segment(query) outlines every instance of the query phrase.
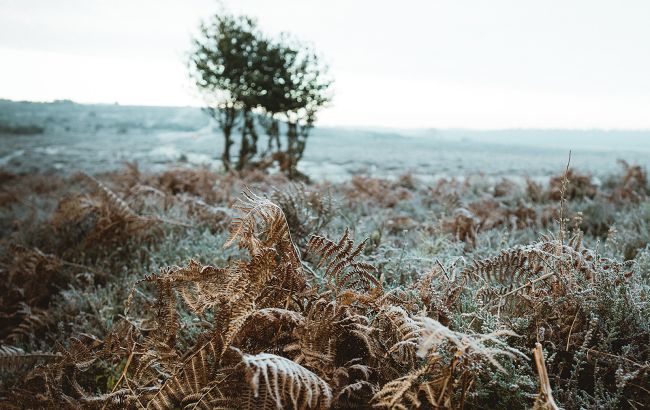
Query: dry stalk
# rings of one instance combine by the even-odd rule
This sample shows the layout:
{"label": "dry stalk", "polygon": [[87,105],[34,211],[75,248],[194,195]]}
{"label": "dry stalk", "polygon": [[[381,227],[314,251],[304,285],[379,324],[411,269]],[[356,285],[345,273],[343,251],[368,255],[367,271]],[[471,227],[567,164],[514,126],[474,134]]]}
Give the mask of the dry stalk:
{"label": "dry stalk", "polygon": [[552,391],[545,363],[541,344],[538,342],[533,350],[534,358],[540,381],[540,390],[534,405],[534,410],[559,410],[559,408],[555,402],[552,395]]}

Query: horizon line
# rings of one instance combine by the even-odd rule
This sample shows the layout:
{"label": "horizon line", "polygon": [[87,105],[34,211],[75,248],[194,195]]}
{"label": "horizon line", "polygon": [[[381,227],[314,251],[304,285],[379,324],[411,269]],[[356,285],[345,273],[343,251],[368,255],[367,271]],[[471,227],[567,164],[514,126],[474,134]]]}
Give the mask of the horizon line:
{"label": "horizon line", "polygon": [[[374,129],[400,131],[458,131],[483,132],[506,131],[566,131],[587,132],[591,131],[610,132],[650,132],[650,128],[626,127],[611,128],[601,127],[575,127],[539,126],[525,127],[519,126],[497,127],[486,127],[482,128],[463,126],[455,126],[437,127],[432,125],[428,126],[393,126],[358,124],[351,125],[347,124],[326,124],[320,125],[316,124],[315,128],[363,129]],[[81,102],[66,98],[47,100],[16,100],[9,98],[0,97],[0,102],[40,104],[69,104],[91,106],[117,106],[129,108],[188,108],[201,109],[205,106],[199,105],[186,105],[162,104],[158,105],[148,104],[136,104],[116,102]]]}

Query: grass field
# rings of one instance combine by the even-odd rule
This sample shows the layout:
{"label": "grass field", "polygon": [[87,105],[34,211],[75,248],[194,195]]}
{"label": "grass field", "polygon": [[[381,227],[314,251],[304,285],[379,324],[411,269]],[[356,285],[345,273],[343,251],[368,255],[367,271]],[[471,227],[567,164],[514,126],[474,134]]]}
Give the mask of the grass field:
{"label": "grass field", "polygon": [[3,276],[0,304],[0,407],[7,408],[553,408],[647,408],[650,401],[650,189],[646,172],[650,147],[642,132],[531,131],[505,132],[346,129],[318,129],[309,143],[303,170],[313,178],[309,184],[295,184],[274,173],[226,174],[218,166],[219,140],[208,121],[196,109],[84,106],[67,103],[40,105],[2,102],[3,140],[0,155],[0,268]]}

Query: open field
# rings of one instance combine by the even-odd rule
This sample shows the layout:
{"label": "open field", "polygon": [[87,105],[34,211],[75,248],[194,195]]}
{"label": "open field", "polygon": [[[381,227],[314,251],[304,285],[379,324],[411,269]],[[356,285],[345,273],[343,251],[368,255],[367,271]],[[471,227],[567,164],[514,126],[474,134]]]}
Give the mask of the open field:
{"label": "open field", "polygon": [[[650,399],[650,191],[646,172],[650,159],[650,143],[645,132],[528,131],[496,132],[317,129],[309,142],[302,170],[313,178],[309,185],[295,185],[281,175],[254,171],[240,175],[223,173],[217,162],[220,141],[199,109],[84,106],[65,103],[42,105],[0,102],[0,171],[0,296],[0,408],[479,408],[647,408]],[[572,152],[571,168],[565,171],[569,148]]]}
{"label": "open field", "polygon": [[[316,129],[310,139],[301,169],[316,180],[342,181],[360,173],[372,176],[392,178],[407,171],[428,182],[443,177],[460,177],[479,173],[489,176],[510,176],[519,179],[527,175],[533,178],[546,177],[565,168],[569,150],[573,150],[572,163],[578,169],[601,177],[618,169],[617,158],[646,167],[650,164],[650,131],[612,131],[528,130],[493,131],[352,129],[326,127]],[[206,164],[217,170],[222,148],[218,130],[198,108],[97,106],[68,103],[41,104],[0,101],[0,124],[17,127],[42,129],[42,133],[28,134],[0,132],[3,142],[0,148],[0,166],[17,171],[66,172],[81,170],[93,173],[111,171],[121,168],[124,161],[137,161],[142,168],[158,171],[183,162],[193,165]]]}

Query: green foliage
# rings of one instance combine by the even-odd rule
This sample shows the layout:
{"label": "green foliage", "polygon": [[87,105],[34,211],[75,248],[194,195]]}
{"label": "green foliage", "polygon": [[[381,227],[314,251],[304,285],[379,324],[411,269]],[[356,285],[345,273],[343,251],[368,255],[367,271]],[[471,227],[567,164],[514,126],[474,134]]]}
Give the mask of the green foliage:
{"label": "green foliage", "polygon": [[[266,166],[275,161],[285,173],[292,177],[298,176],[296,167],[303,154],[307,138],[316,118],[316,112],[330,100],[328,91],[332,82],[325,77],[325,69],[314,52],[285,34],[274,40],[262,34],[257,27],[256,21],[246,16],[233,16],[224,12],[215,15],[206,23],[202,24],[200,34],[193,42],[193,50],[190,57],[190,72],[197,86],[205,95],[209,113],[216,118],[224,134],[225,144],[222,160],[227,169],[231,167],[230,148],[234,144],[232,133],[236,125],[240,125],[241,133],[239,156],[236,169],[240,170],[256,165],[253,161],[258,153],[261,158],[256,164]],[[256,122],[260,122],[268,137],[267,149],[263,154],[259,152],[258,142],[259,138]],[[285,121],[287,130],[285,148],[281,145],[279,121]]]}

